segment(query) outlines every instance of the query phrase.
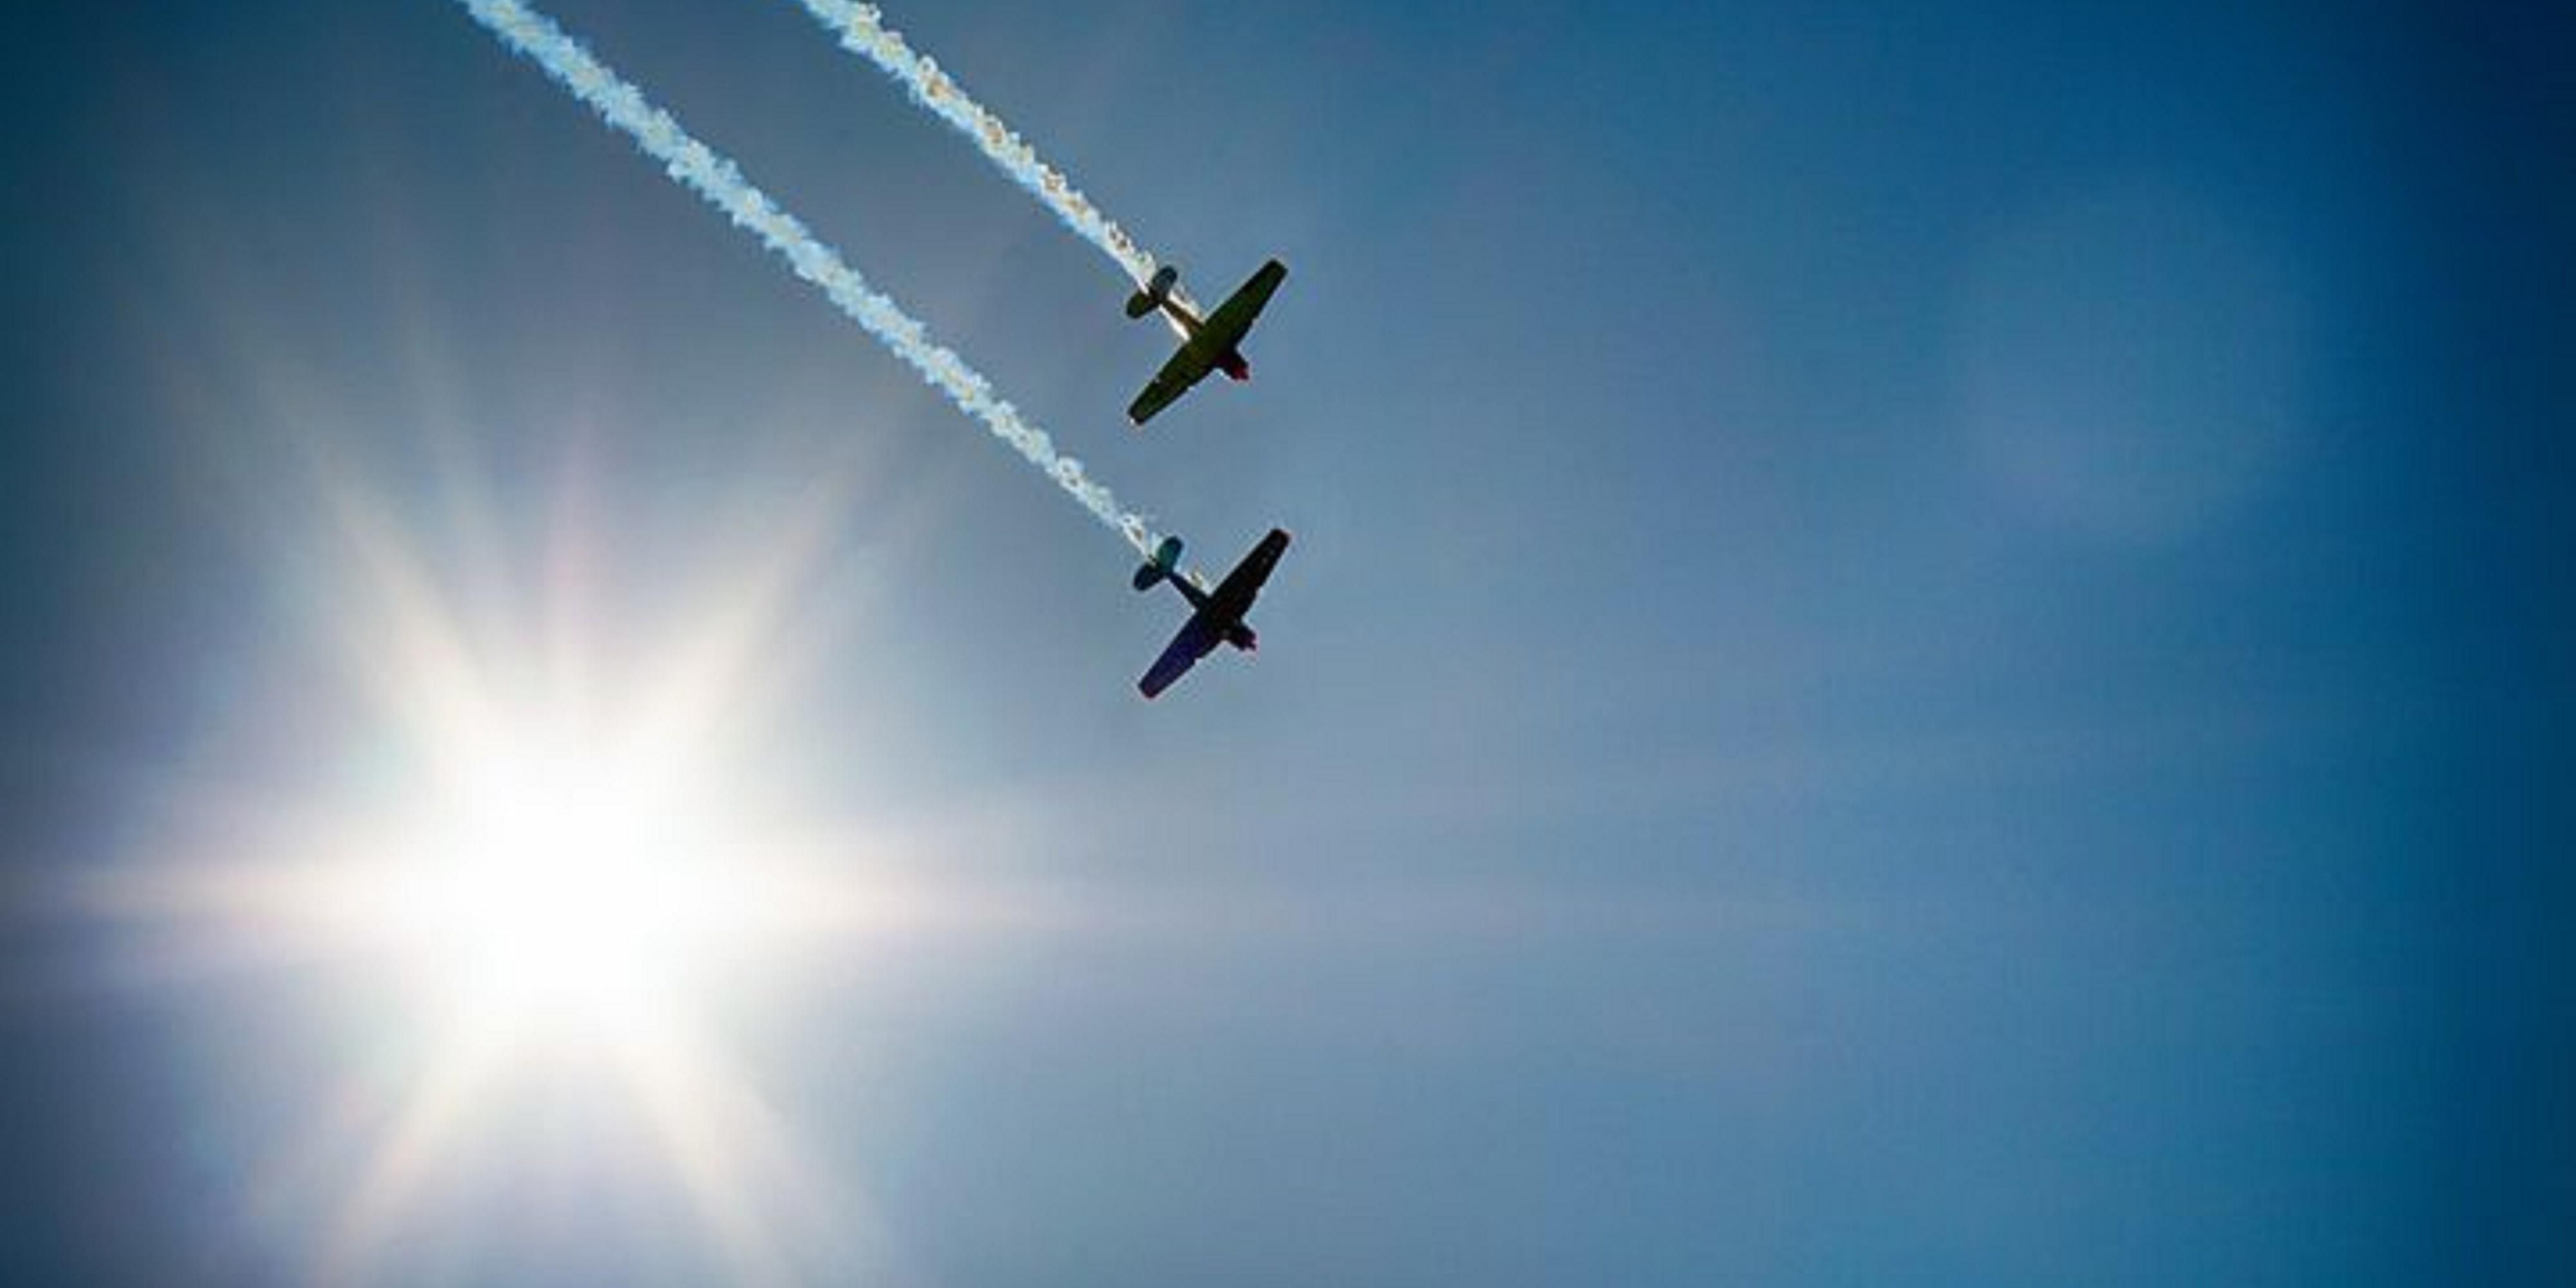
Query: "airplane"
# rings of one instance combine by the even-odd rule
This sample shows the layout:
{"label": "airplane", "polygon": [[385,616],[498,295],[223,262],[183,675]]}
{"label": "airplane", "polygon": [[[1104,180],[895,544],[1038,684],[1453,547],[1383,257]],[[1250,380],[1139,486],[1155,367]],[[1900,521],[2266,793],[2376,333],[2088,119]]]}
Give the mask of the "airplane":
{"label": "airplane", "polygon": [[1194,612],[1138,684],[1146,699],[1154,698],[1223,642],[1245,652],[1257,649],[1257,636],[1244,619],[1290,539],[1289,532],[1274,527],[1211,592],[1176,570],[1183,545],[1179,536],[1167,537],[1133,576],[1132,586],[1141,593],[1164,581],[1174,586],[1193,607]]}
{"label": "airplane", "polygon": [[1138,427],[1181,396],[1213,370],[1221,370],[1234,381],[1248,381],[1252,372],[1239,347],[1255,320],[1286,275],[1285,265],[1275,258],[1269,260],[1204,320],[1170,296],[1179,270],[1165,264],[1126,302],[1125,311],[1131,319],[1140,319],[1159,309],[1168,314],[1184,335],[1182,344],[1128,409],[1129,421]]}

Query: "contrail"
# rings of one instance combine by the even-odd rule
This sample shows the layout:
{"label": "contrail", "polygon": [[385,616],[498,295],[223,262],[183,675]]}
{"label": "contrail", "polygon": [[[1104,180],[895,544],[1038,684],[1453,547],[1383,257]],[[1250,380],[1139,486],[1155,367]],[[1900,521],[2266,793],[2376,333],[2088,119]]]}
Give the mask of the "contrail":
{"label": "contrail", "polygon": [[966,412],[1042,470],[1102,522],[1117,531],[1141,554],[1150,554],[1159,538],[1144,517],[1123,508],[1108,488],[1088,477],[1080,461],[1057,453],[1048,432],[1026,421],[1012,404],[997,397],[989,381],[953,351],[932,341],[923,325],[870,285],[829,246],[742,176],[735,165],[703,144],[548,18],[516,0],[461,0],[473,17],[509,47],[534,62],[659,163],[673,180],[692,190],[787,261],[796,275],[822,290],[836,306]]}
{"label": "contrail", "polygon": [[[914,99],[974,141],[985,156],[1074,230],[1114,260],[1141,287],[1157,269],[1157,261],[1103,214],[1059,171],[1042,162],[1028,143],[973,98],[931,59],[911,48],[902,35],[885,26],[877,6],[844,0],[798,0],[819,21],[837,34],[844,49],[867,59],[906,86]],[[1198,305],[1176,286],[1172,297],[1196,314]]]}

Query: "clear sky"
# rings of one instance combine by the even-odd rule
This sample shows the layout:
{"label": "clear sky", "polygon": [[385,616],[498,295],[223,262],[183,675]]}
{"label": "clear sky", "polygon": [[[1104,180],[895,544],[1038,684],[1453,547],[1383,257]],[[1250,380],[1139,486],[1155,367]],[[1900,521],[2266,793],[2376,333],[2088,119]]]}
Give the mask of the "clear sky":
{"label": "clear sky", "polygon": [[[1259,656],[1216,656],[1151,705],[1132,686],[1179,620],[1175,599],[1131,594],[1126,547],[453,5],[239,3],[35,7],[0,54],[0,271],[7,281],[0,471],[0,1277],[15,1282],[732,1282],[748,1221],[782,1277],[954,1285],[2565,1283],[2576,1277],[2576,1048],[2569,604],[2576,126],[2570,17],[2304,4],[935,3],[887,15],[1210,299],[1274,253],[1293,271],[1249,345],[1253,383],[1208,382],[1139,436],[1119,416],[1169,340],[1120,316],[1121,276],[786,0],[563,0],[546,8],[801,217],[1120,493],[1219,570],[1273,523],[1298,534],[1258,610]],[[358,1239],[350,1205],[435,1044],[369,960],[238,925],[174,929],[84,895],[101,871],[213,871],[412,792],[399,609],[427,601],[501,704],[609,706],[712,636],[729,664],[703,750],[824,868],[930,908],[779,944],[699,999],[696,1055],[790,1167],[703,1184],[599,1060],[533,1058],[469,1101]]]}

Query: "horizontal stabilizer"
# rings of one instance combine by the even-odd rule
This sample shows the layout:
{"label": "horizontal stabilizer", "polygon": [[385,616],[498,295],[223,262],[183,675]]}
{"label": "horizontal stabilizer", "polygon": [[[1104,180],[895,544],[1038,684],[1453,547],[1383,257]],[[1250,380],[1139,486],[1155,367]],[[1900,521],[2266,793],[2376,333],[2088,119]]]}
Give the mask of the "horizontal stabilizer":
{"label": "horizontal stabilizer", "polygon": [[1132,319],[1140,319],[1157,310],[1168,300],[1170,292],[1177,280],[1178,269],[1171,265],[1164,265],[1153,274],[1145,287],[1132,294],[1125,305],[1126,315]]}
{"label": "horizontal stabilizer", "polygon": [[1132,586],[1139,592],[1148,590],[1165,579],[1174,575],[1183,549],[1182,539],[1177,536],[1169,536],[1160,543],[1151,560],[1139,567],[1132,578]]}

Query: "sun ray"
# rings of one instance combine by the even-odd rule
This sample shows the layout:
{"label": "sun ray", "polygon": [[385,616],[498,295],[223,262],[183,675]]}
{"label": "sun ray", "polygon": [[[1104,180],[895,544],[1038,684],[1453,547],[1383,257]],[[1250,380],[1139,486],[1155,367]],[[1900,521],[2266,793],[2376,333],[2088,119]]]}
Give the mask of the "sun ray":
{"label": "sun ray", "polygon": [[[344,800],[325,781],[307,804],[252,801],[223,806],[220,845],[145,854],[74,882],[85,912],[152,932],[122,937],[160,977],[244,963],[301,970],[401,1009],[366,1021],[378,1042],[255,1175],[244,1203],[270,1208],[316,1194],[333,1215],[310,1248],[311,1272],[324,1282],[368,1282],[453,1167],[517,1165],[466,1149],[534,1076],[594,1078],[626,1107],[732,1280],[780,1283],[810,1265],[848,1261],[854,1230],[872,1229],[865,1198],[801,1148],[743,1067],[721,1049],[722,988],[787,939],[849,936],[865,929],[864,848],[813,845],[749,800],[724,751],[754,690],[791,688],[778,637],[832,537],[849,479],[825,475],[733,549],[716,594],[677,606],[684,628],[640,649],[632,631],[605,631],[579,595],[589,578],[558,554],[534,583],[547,598],[533,631],[469,615],[389,506],[325,468],[323,516],[353,572],[332,599],[352,609],[327,625],[370,716],[384,770]],[[621,647],[615,671],[594,666],[598,643]],[[559,537],[578,544],[589,516],[579,514]],[[835,1196],[828,1215],[809,1206],[821,1193]]]}
{"label": "sun ray", "polygon": [[441,1045],[396,1110],[392,1123],[368,1155],[362,1173],[335,1220],[316,1277],[327,1283],[355,1283],[369,1280],[386,1232],[415,1192],[479,1092],[497,1077],[506,1052],[497,1032],[460,1032]]}

